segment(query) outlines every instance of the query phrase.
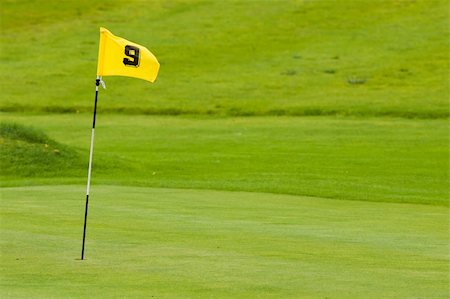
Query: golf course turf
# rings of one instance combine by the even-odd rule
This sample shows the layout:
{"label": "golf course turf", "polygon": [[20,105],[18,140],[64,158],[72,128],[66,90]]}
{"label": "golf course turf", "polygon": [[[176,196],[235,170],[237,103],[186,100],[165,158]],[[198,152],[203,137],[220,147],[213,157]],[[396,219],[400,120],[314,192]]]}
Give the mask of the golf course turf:
{"label": "golf course turf", "polygon": [[259,193],[169,189],[97,185],[92,188],[92,201],[87,238],[86,261],[79,261],[80,237],[80,217],[83,213],[82,186],[61,185],[56,186],[22,187],[4,188],[2,192],[2,233],[3,237],[2,256],[2,273],[10,273],[2,278],[3,294],[9,297],[48,297],[96,297],[231,298],[263,297],[268,298],[375,298],[379,297],[400,298],[445,298],[447,294],[447,209],[442,207],[407,204],[362,202]]}
{"label": "golf course turf", "polygon": [[[450,298],[449,217],[449,1],[372,0],[328,1],[289,0],[283,1],[255,0],[50,1],[6,0],[1,3],[0,70],[0,298],[431,298]],[[160,73],[154,84],[131,78],[104,77],[107,89],[100,88],[86,242],[85,261],[80,258],[100,25],[117,35],[148,47],[161,63]]]}

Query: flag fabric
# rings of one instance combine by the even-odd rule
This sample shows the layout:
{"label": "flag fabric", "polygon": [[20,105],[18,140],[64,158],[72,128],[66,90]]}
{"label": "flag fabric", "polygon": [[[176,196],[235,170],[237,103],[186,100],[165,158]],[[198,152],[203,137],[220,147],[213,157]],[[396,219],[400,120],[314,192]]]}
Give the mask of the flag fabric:
{"label": "flag fabric", "polygon": [[105,28],[101,27],[100,30],[100,40],[98,57],[97,76],[125,76],[138,78],[152,82],[156,80],[160,66],[155,56],[145,47],[114,35]]}

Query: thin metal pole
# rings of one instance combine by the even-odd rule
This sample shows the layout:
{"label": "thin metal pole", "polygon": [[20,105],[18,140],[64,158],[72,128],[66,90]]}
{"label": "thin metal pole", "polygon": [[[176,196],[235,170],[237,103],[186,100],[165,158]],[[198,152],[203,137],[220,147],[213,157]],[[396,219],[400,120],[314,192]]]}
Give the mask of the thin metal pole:
{"label": "thin metal pole", "polygon": [[97,76],[96,81],[96,86],[95,99],[93,119],[92,132],[91,136],[90,153],[89,157],[88,176],[87,183],[86,200],[85,209],[84,224],[82,244],[81,260],[84,260],[85,240],[86,234],[86,230],[88,211],[89,196],[92,165],[92,161],[94,145],[94,137],[96,118],[97,105],[99,85],[100,83],[100,77]]}

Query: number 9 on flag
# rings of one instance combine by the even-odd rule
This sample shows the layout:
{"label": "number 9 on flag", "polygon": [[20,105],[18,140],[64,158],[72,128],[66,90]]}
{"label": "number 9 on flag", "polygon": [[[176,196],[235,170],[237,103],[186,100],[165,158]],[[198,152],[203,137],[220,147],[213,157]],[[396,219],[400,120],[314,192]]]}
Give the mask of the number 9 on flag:
{"label": "number 9 on flag", "polygon": [[98,57],[97,76],[123,76],[139,78],[147,81],[154,82],[158,74],[160,65],[155,56],[145,47],[114,35],[106,29],[102,27],[100,29],[100,41]]}

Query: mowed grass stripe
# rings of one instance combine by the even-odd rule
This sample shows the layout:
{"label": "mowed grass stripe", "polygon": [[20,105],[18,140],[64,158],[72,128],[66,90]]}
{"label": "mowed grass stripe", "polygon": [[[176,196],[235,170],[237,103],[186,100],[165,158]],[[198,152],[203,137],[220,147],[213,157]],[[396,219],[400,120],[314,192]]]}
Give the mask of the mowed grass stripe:
{"label": "mowed grass stripe", "polygon": [[[96,133],[93,173],[94,183],[164,187],[213,189],[294,194],[333,198],[376,201],[411,202],[429,204],[448,205],[448,141],[448,122],[444,120],[410,120],[390,118],[350,118],[316,117],[301,118],[289,117],[216,118],[111,115],[102,113],[102,107],[108,104],[102,101],[99,110]],[[65,115],[29,115],[3,114],[4,119],[35,126],[57,141],[79,150],[80,157],[84,157],[85,167],[78,163],[56,174],[36,172],[35,176],[23,181],[23,174],[19,171],[1,180],[4,185],[29,184],[57,184],[71,182],[85,183],[92,118],[91,114]]]}
{"label": "mowed grass stripe", "polygon": [[1,293],[11,298],[35,296],[42,297],[84,297],[88,295],[100,298],[139,297],[172,298],[256,298],[326,298],[444,298],[447,293],[448,250],[448,208],[408,204],[372,203],[256,193],[144,188],[96,185],[92,187],[86,252],[87,260],[79,262],[84,203],[84,186],[2,187],[1,216],[1,266]]}

